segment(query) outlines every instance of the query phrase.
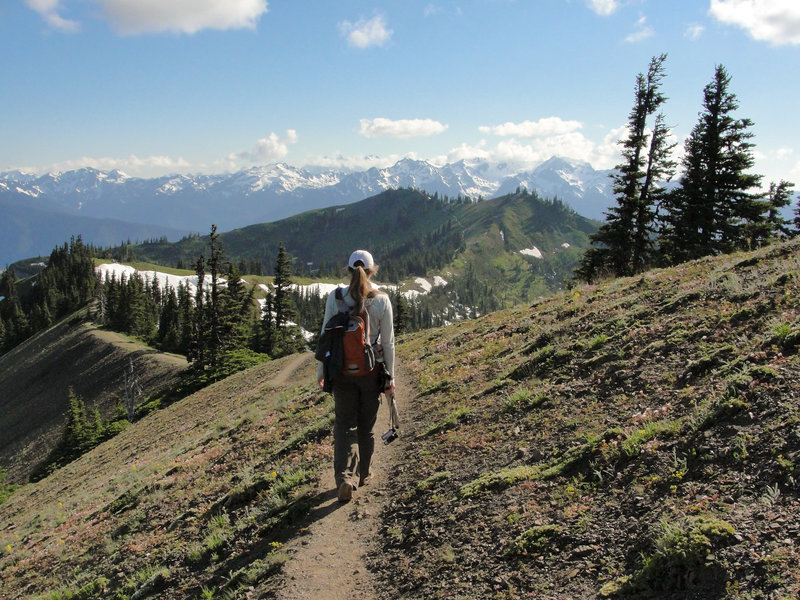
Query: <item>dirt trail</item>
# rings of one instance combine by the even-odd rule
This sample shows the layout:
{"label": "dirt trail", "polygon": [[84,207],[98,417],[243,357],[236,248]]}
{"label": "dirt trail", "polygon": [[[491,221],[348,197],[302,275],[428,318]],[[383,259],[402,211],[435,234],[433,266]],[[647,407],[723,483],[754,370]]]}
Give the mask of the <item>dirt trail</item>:
{"label": "dirt trail", "polygon": [[398,364],[396,368],[397,389],[396,394],[401,423],[401,438],[387,446],[381,442],[380,435],[389,427],[388,401],[382,400],[375,429],[376,447],[372,465],[373,481],[355,491],[351,502],[344,504],[338,502],[332,465],[323,474],[317,491],[320,501],[301,525],[300,534],[283,548],[290,556],[283,570],[284,583],[277,596],[278,600],[372,600],[376,598],[377,581],[365,565],[367,553],[377,551],[373,542],[377,539],[380,513],[387,499],[388,475],[403,455],[403,426],[407,421],[406,407],[410,392],[406,371]]}

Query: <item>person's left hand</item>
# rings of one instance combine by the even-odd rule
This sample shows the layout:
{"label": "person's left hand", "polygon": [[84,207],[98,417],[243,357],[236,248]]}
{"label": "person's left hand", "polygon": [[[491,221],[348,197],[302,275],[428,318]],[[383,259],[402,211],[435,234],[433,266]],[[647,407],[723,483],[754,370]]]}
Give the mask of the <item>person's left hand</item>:
{"label": "person's left hand", "polygon": [[387,396],[387,397],[392,398],[395,396],[395,384],[393,380],[385,389],[384,392]]}

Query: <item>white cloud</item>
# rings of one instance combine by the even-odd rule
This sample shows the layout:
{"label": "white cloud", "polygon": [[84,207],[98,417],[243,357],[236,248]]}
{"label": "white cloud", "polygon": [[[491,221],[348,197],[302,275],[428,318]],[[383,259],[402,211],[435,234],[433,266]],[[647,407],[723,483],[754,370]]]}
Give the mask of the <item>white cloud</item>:
{"label": "white cloud", "polygon": [[151,177],[190,170],[191,164],[182,158],[174,158],[166,156],[157,155],[146,157],[140,157],[133,154],[126,157],[121,158],[113,157],[83,157],[76,159],[54,163],[38,167],[23,167],[18,170],[39,174],[51,172],[63,172],[85,168],[92,168],[104,171],[119,170],[131,176]]}
{"label": "white cloud", "polygon": [[478,128],[481,133],[499,136],[538,137],[569,133],[582,127],[581,123],[573,120],[565,121],[558,117],[548,117],[533,121],[524,121],[520,123],[516,123],[508,122],[504,124],[495,126],[482,126]]}
{"label": "white cloud", "polygon": [[81,25],[76,21],[63,18],[60,14],[62,9],[60,0],[24,0],[28,7],[40,14],[47,24],[52,28],[63,32],[70,33],[79,31]]}
{"label": "white cloud", "polygon": [[360,135],[369,138],[383,136],[398,138],[405,138],[432,135],[442,133],[448,126],[431,119],[414,119],[392,120],[385,118],[375,118],[373,119],[360,119]]}
{"label": "white cloud", "polygon": [[766,41],[774,45],[781,45],[788,44],[795,45],[800,44],[800,3],[795,0],[711,0],[709,14],[724,23],[735,25],[744,28],[755,40]]}
{"label": "white cloud", "polygon": [[778,160],[782,160],[790,158],[793,154],[794,150],[790,148],[783,147],[776,150],[776,157]]}
{"label": "white cloud", "polygon": [[589,8],[598,14],[604,16],[610,15],[618,9],[620,4],[619,4],[618,0],[587,0],[587,4]]}
{"label": "white cloud", "polygon": [[618,140],[626,134],[625,125],[607,132],[601,142],[597,143],[584,136],[581,132],[573,131],[534,138],[524,141],[513,138],[503,140],[493,147],[489,147],[485,139],[476,144],[462,144],[443,155],[430,158],[430,162],[439,165],[456,162],[461,160],[478,159],[496,163],[519,163],[538,164],[555,155],[586,161],[598,169],[612,168],[620,162],[620,156]]}
{"label": "white cloud", "polygon": [[654,34],[654,30],[646,24],[646,17],[642,16],[636,23],[636,30],[625,38],[625,41],[631,43],[638,43],[650,37]]}
{"label": "white cloud", "polygon": [[242,165],[247,165],[271,162],[285,157],[289,151],[289,145],[296,144],[298,137],[296,131],[292,129],[288,129],[283,137],[278,136],[276,133],[272,132],[268,137],[259,139],[250,151],[230,154],[227,159],[231,162],[231,167],[236,168]]}
{"label": "white cloud", "polygon": [[699,39],[705,31],[705,27],[697,23],[690,23],[687,27],[684,33],[684,37],[689,39],[693,41]]}
{"label": "white cloud", "polygon": [[255,28],[258,19],[269,10],[266,0],[91,0],[100,6],[102,17],[110,22],[119,33],[127,35],[153,33],[169,31],[179,33],[193,34],[205,29],[223,30],[245,28]]}
{"label": "white cloud", "polygon": [[392,166],[404,158],[408,158],[418,160],[419,156],[415,153],[401,154],[392,154],[380,156],[371,155],[361,156],[346,156],[338,152],[331,155],[311,155],[307,156],[302,166],[309,168],[314,167],[328,169],[351,171],[363,171],[372,168],[382,169]]}
{"label": "white cloud", "polygon": [[340,32],[347,40],[349,45],[359,48],[367,48],[371,46],[381,46],[388,42],[393,34],[393,30],[387,29],[385,20],[382,15],[378,15],[368,20],[362,18],[357,22],[344,21],[338,24]]}
{"label": "white cloud", "polygon": [[486,149],[486,141],[482,140],[476,145],[471,145],[464,143],[457,147],[451,150],[445,155],[430,158],[430,160],[433,164],[441,166],[450,163],[454,163],[463,160],[473,159],[492,160],[492,151]]}

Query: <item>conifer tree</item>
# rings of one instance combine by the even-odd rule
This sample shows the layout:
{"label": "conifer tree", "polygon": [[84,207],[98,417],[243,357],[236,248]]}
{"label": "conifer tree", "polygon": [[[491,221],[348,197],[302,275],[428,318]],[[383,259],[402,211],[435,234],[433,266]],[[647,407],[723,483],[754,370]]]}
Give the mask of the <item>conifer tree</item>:
{"label": "conifer tree", "polygon": [[724,66],[718,65],[712,80],[704,89],[703,111],[698,122],[686,141],[682,175],[678,187],[667,198],[660,237],[665,262],[673,264],[712,254],[728,252],[748,245],[748,236],[766,217],[764,213],[768,209],[760,195],[749,191],[759,185],[761,176],[746,173],[754,164],[752,152],[753,145],[749,140],[754,136],[748,129],[754,124],[748,119],[736,119],[731,115],[738,107],[737,97],[729,91],[730,78]]}
{"label": "conifer tree", "polygon": [[396,334],[401,334],[408,331],[409,319],[409,305],[407,300],[402,294],[398,293],[396,296],[396,307],[394,313],[394,329]]}
{"label": "conifer tree", "polygon": [[656,229],[656,211],[664,192],[658,185],[660,181],[671,178],[674,171],[674,163],[669,157],[674,146],[668,142],[669,130],[662,113],[658,113],[649,133],[648,121],[667,99],[660,90],[664,74],[666,54],[651,59],[647,74],[638,74],[636,81],[634,106],[629,116],[627,138],[621,142],[624,162],[617,166],[618,173],[612,176],[617,204],[606,213],[606,223],[590,237],[592,245],[586,252],[576,272],[578,278],[591,281],[604,272],[620,275],[630,275],[646,269],[653,261],[653,235]]}
{"label": "conifer tree", "polygon": [[274,308],[274,296],[271,291],[267,291],[261,322],[261,344],[260,351],[275,357],[275,331]]}
{"label": "conifer tree", "polygon": [[275,290],[274,302],[275,324],[276,328],[279,329],[285,326],[287,321],[294,317],[294,313],[289,296],[289,291],[292,284],[292,264],[291,259],[286,252],[283,243],[280,243],[278,253],[275,264],[273,283]]}
{"label": "conifer tree", "polygon": [[283,243],[280,243],[274,271],[273,285],[275,290],[273,302],[274,318],[273,338],[274,340],[272,357],[277,357],[286,355],[300,350],[304,346],[304,342],[297,326],[288,326],[289,322],[296,318],[296,314],[292,304],[291,294],[292,278],[292,259],[285,250]]}
{"label": "conifer tree", "polygon": [[781,180],[778,184],[771,182],[769,191],[767,197],[769,206],[767,220],[771,237],[790,237],[794,235],[791,221],[783,217],[783,210],[790,206],[792,200],[794,184],[785,180]]}
{"label": "conifer tree", "polygon": [[187,357],[188,361],[192,363],[195,370],[202,371],[206,368],[206,339],[207,337],[205,315],[205,304],[204,300],[205,292],[205,260],[203,255],[200,255],[195,263],[194,268],[197,280],[197,290],[195,294],[193,316],[191,334],[191,340]]}
{"label": "conifer tree", "polygon": [[181,282],[178,287],[177,296],[179,315],[179,343],[177,351],[188,356],[191,344],[194,318],[194,306],[189,288]]}
{"label": "conifer tree", "polygon": [[208,266],[210,274],[210,288],[208,310],[208,325],[209,343],[207,348],[209,365],[213,369],[217,367],[220,353],[224,345],[224,335],[222,330],[221,315],[223,308],[223,303],[221,298],[219,278],[224,267],[223,262],[223,254],[221,246],[218,240],[219,236],[215,223],[211,228],[209,242],[210,256],[208,262]]}

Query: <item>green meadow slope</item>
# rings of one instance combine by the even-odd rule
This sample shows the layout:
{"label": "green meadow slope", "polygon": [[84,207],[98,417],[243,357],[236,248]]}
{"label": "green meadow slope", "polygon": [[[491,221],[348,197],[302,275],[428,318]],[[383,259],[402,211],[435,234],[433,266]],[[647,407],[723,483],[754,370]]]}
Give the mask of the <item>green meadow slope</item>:
{"label": "green meadow slope", "polygon": [[[800,458],[800,240],[749,253],[718,257],[573,290],[477,319],[403,337],[397,347],[413,394],[406,399],[399,461],[390,466],[382,494],[388,493],[375,539],[364,540],[368,566],[379,582],[376,598],[794,598],[800,595],[798,465]],[[0,509],[0,598],[276,598],[289,556],[282,547],[302,534],[301,522],[320,501],[318,483],[331,466],[332,402],[314,386],[314,364],[310,355],[297,355],[246,370],[155,413],[46,479],[20,488]]]}

